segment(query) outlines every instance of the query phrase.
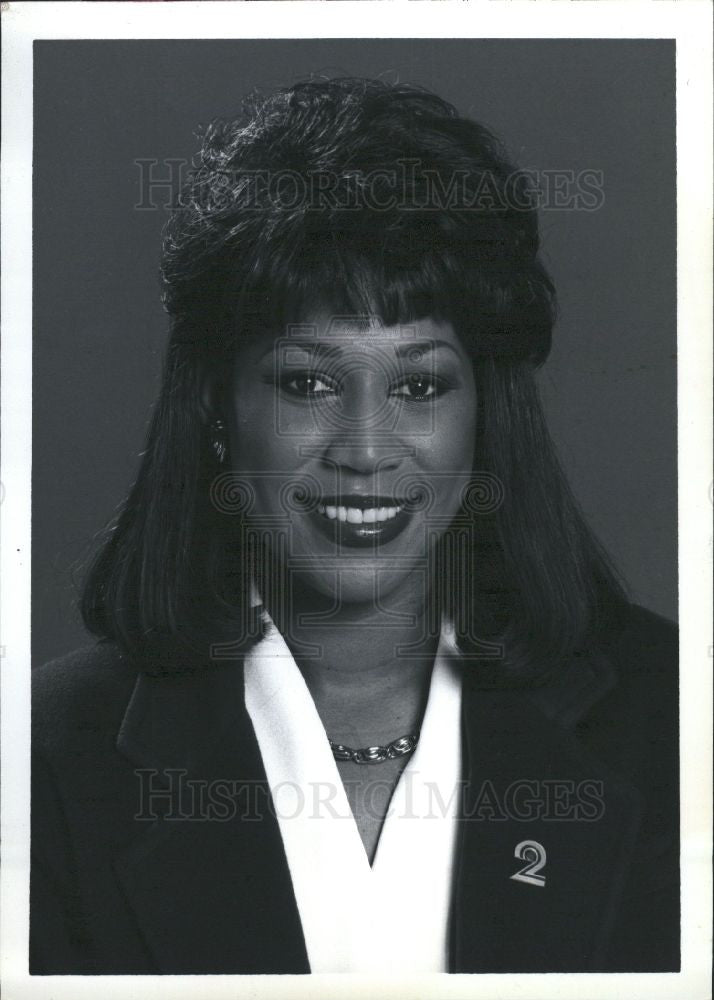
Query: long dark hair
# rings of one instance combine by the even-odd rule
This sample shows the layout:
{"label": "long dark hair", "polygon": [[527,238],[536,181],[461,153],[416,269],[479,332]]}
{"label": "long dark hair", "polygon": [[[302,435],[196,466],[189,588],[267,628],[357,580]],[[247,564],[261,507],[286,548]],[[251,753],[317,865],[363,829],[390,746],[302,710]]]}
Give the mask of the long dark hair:
{"label": "long dark hair", "polygon": [[260,631],[248,599],[252,561],[261,555],[247,544],[241,512],[215,500],[219,467],[212,453],[199,400],[201,371],[226,372],[237,341],[269,330],[278,334],[319,305],[339,314],[377,314],[388,326],[428,316],[451,321],[473,360],[479,404],[475,485],[442,541],[439,557],[448,568],[438,602],[453,618],[462,652],[486,664],[497,661],[495,675],[508,681],[543,677],[581,649],[625,599],[620,583],[578,510],[560,468],[544,422],[533,373],[549,354],[555,307],[554,287],[540,261],[535,194],[485,127],[459,116],[454,107],[423,89],[361,78],[312,79],[263,98],[252,96],[234,119],[214,121],[205,131],[200,156],[165,230],[162,269],[164,301],[172,322],[163,382],[136,482],[87,579],[81,608],[87,628],[117,642],[150,670],[192,669],[223,643],[238,656],[254,643]]}

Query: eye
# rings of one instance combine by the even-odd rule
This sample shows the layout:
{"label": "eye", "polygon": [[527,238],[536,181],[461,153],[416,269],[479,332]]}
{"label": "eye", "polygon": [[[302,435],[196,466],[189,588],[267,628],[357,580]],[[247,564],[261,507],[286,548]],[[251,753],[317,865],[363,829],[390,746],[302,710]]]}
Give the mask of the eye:
{"label": "eye", "polygon": [[293,395],[303,398],[316,398],[336,394],[335,384],[328,378],[309,371],[291,373],[280,380],[280,387]]}
{"label": "eye", "polygon": [[423,401],[440,395],[448,388],[437,378],[428,374],[412,373],[395,385],[392,391],[391,395],[410,401]]}

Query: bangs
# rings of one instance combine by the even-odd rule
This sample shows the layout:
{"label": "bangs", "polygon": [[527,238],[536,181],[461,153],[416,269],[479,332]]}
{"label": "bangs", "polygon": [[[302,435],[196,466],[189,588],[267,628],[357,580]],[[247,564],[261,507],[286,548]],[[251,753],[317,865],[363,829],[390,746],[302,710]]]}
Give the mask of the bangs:
{"label": "bangs", "polygon": [[404,212],[393,218],[375,214],[368,217],[295,220],[278,239],[274,230],[257,239],[248,274],[238,265],[225,283],[229,294],[224,313],[232,341],[266,333],[282,336],[290,325],[308,322],[319,313],[373,320],[390,327],[427,317],[451,323],[470,351],[479,354],[498,331],[510,330],[512,339],[517,324],[507,316],[514,276],[512,266],[504,267],[502,242],[489,219],[474,232],[448,218]]}

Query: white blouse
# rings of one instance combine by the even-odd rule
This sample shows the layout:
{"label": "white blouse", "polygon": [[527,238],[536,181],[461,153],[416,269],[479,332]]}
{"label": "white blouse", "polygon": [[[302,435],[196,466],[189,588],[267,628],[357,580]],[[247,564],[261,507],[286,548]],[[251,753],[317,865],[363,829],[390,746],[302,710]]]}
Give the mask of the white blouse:
{"label": "white blouse", "polygon": [[268,633],[245,659],[245,701],[258,741],[285,850],[312,973],[435,973],[447,971],[448,926],[461,768],[460,714],[461,676],[451,628],[444,622],[418,745],[400,776],[381,830],[373,866],[369,864],[329,743],[308,687],[283,638],[264,609]]}

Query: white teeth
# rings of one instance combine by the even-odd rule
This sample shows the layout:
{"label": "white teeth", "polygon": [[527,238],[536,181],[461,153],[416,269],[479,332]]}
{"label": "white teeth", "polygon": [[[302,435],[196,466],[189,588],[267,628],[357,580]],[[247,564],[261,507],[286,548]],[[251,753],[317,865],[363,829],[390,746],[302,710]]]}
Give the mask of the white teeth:
{"label": "white teeth", "polygon": [[398,506],[363,509],[353,507],[322,505],[318,505],[319,512],[331,520],[338,519],[342,521],[356,524],[382,522],[395,517],[402,508]]}

